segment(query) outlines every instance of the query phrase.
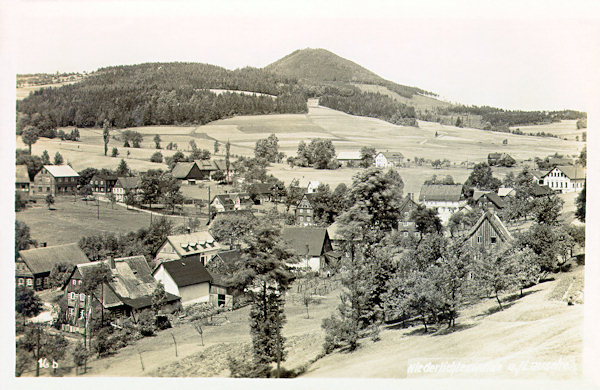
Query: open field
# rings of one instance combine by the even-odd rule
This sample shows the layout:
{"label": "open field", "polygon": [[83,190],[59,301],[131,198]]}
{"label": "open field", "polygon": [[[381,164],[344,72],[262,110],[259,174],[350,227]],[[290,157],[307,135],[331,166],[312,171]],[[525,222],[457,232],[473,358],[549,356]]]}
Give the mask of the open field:
{"label": "open field", "polygon": [[[99,202],[100,219],[97,218],[98,208],[95,202],[86,202],[77,197],[75,203],[72,196],[60,196],[55,198],[56,202],[53,206],[53,210],[49,210],[43,199],[38,201],[37,205],[28,208],[15,214],[16,220],[26,223],[30,228],[32,238],[40,242],[45,242],[49,245],[55,245],[76,242],[82,237],[106,232],[125,233],[149,226],[150,222],[150,213],[136,210],[128,210],[122,206],[115,204],[113,209],[109,202]],[[166,217],[171,219],[175,224],[182,223],[183,217]],[[161,217],[154,212],[153,218]]]}
{"label": "open field", "polygon": [[541,125],[523,126],[515,127],[511,127],[512,130],[518,128],[522,131],[526,133],[534,133],[543,132],[552,134],[571,141],[575,141],[577,138],[582,141],[582,134],[588,130],[586,128],[578,130],[576,124],[577,120],[562,120],[564,121]]}
{"label": "open field", "polygon": [[[125,158],[132,169],[143,170],[154,168],[166,168],[165,164],[150,163],[149,158],[156,151],[152,139],[156,133],[161,136],[163,148],[170,142],[177,143],[179,150],[190,151],[189,141],[194,140],[198,147],[212,152],[215,139],[222,144],[218,158],[224,158],[224,144],[230,140],[232,155],[252,156],[256,141],[274,132],[279,139],[280,150],[288,156],[295,156],[298,143],[318,137],[331,139],[337,151],[357,151],[364,146],[371,146],[380,151],[400,152],[408,159],[412,160],[416,157],[431,159],[447,159],[452,162],[485,161],[489,152],[507,152],[519,161],[544,156],[558,152],[565,155],[577,155],[585,144],[581,142],[545,137],[524,136],[443,125],[436,123],[420,121],[418,128],[393,125],[378,119],[354,116],[316,105],[315,100],[310,100],[308,114],[282,114],[251,116],[241,116],[220,120],[201,126],[160,126],[131,128],[145,135],[141,149],[124,148],[121,141],[111,140],[109,144],[109,153],[115,145],[119,150],[119,159],[103,156],[102,130],[98,129],[80,129],[81,142],[40,139],[32,148],[35,155],[47,149],[52,157],[57,150],[78,170],[91,166],[98,168],[116,168],[121,157]],[[558,131],[571,132],[571,130],[559,130],[574,127],[573,120],[553,125]],[[552,131],[549,127],[539,126],[529,131]],[[17,147],[24,148],[21,138],[17,136]],[[160,151],[165,157],[176,152],[164,150]],[[112,134],[118,136],[123,131],[114,129]],[[503,140],[507,140],[507,145],[503,145]]]}
{"label": "open field", "polygon": [[21,100],[29,96],[31,93],[41,89],[53,87],[51,88],[57,88],[62,86],[76,83],[80,81],[79,79],[74,81],[69,81],[61,83],[50,84],[42,85],[35,85],[16,88],[16,96],[17,100]]}

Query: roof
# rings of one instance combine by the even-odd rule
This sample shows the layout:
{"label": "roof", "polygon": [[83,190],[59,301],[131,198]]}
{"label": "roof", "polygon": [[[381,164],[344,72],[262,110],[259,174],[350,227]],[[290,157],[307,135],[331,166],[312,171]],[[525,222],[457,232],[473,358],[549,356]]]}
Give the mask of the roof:
{"label": "roof", "polygon": [[54,266],[59,263],[65,263],[75,265],[89,262],[89,260],[85,254],[76,243],[28,249],[19,251],[19,255],[33,274],[38,274],[48,272],[50,272]]}
{"label": "roof", "polygon": [[419,201],[457,201],[461,200],[462,192],[462,185],[444,185],[435,184],[431,185],[422,185],[419,197]]}
{"label": "roof", "polygon": [[531,192],[533,196],[543,196],[550,195],[554,194],[554,191],[547,186],[543,185],[539,185],[535,183],[534,184],[531,188]]}
{"label": "roof", "polygon": [[218,170],[218,168],[209,160],[194,160],[194,161],[200,170],[207,170],[211,171]]}
{"label": "roof", "polygon": [[532,174],[531,175],[537,178],[541,178],[546,175],[545,174],[544,172],[537,170],[530,170],[528,171]]}
{"label": "roof", "polygon": [[264,183],[253,183],[251,187],[253,192],[257,194],[270,194],[272,190],[273,185],[272,184]]}
{"label": "roof", "polygon": [[[102,265],[108,266],[111,270],[112,276],[112,280],[107,283],[111,290],[104,295],[104,303],[105,307],[110,307],[119,306],[123,304],[137,309],[151,306],[152,302],[152,295],[159,283],[153,277],[145,257],[141,255],[114,259],[114,268],[110,268],[110,260],[87,263],[76,266],[83,278],[91,270]],[[177,300],[180,298],[170,293],[166,293],[168,302]]]}
{"label": "roof", "polygon": [[57,177],[79,177],[79,174],[75,171],[68,165],[44,165],[44,167],[52,176]]}
{"label": "roof", "polygon": [[361,155],[360,151],[340,151],[342,152],[338,152],[337,159],[340,160],[361,160]]}
{"label": "roof", "polygon": [[305,197],[309,202],[312,205],[310,206],[314,206],[314,199],[316,195],[316,193],[307,193],[303,195],[303,196],[298,203],[299,205]]}
{"label": "roof", "polygon": [[116,186],[117,185],[123,188],[124,189],[135,189],[139,187],[141,181],[141,177],[118,177]]}
{"label": "roof", "polygon": [[503,197],[510,195],[511,193],[515,191],[513,188],[507,187],[500,187],[498,190],[498,196]]}
{"label": "roof", "polygon": [[27,165],[16,165],[16,183],[30,183],[30,180],[28,172]]}
{"label": "roof", "polygon": [[492,192],[485,194],[481,197],[485,197],[490,201],[498,208],[504,208],[506,204],[506,202],[500,197],[496,194]]}
{"label": "roof", "polygon": [[402,153],[398,152],[391,152],[385,151],[387,152],[380,152],[377,154],[381,154],[385,156],[387,160],[392,160],[403,159],[404,157]]}
{"label": "roof", "polygon": [[94,175],[91,180],[116,180],[119,178],[115,175],[105,175],[98,173]]}
{"label": "roof", "polygon": [[217,198],[226,210],[232,210],[234,207],[234,203],[232,199],[229,194],[218,194],[220,195],[215,195],[211,204],[216,200]]}
{"label": "roof", "polygon": [[182,259],[178,260],[174,260],[161,263],[159,269],[161,265],[171,277],[179,288],[206,282],[212,282],[213,279],[211,275],[200,261],[193,261]]}
{"label": "roof", "polygon": [[326,237],[329,237],[325,228],[311,227],[283,227],[281,235],[282,237],[299,256],[305,256],[308,248],[308,255],[312,257],[321,256]]}
{"label": "roof", "polygon": [[236,260],[242,255],[240,250],[238,249],[234,249],[232,250],[222,251],[217,254],[216,256],[220,257],[223,261],[227,262]]}
{"label": "roof", "polygon": [[[586,178],[586,170],[583,166],[562,165],[558,165],[554,168],[559,170],[566,175],[569,179],[574,180],[582,180]],[[544,177],[548,175],[552,170],[544,175]]]}
{"label": "roof", "polygon": [[185,179],[189,174],[195,164],[195,162],[178,162],[173,168],[171,173],[173,177],[177,178],[178,179]]}
{"label": "roof", "polygon": [[478,190],[474,190],[473,195],[473,199],[474,201],[478,201],[482,196],[491,192],[491,191]]}
{"label": "roof", "polygon": [[399,212],[402,213],[406,211],[414,209],[418,207],[418,205],[414,200],[407,196],[404,199],[401,203],[399,208]]}
{"label": "roof", "polygon": [[328,236],[329,236],[331,240],[343,240],[343,238],[340,233],[339,231],[342,225],[341,223],[336,221],[327,228]]}
{"label": "roof", "polygon": [[488,154],[488,158],[491,158],[498,159],[502,157],[502,153],[494,152],[495,153],[490,153]]}
{"label": "roof", "polygon": [[182,257],[202,253],[211,250],[220,250],[221,246],[216,242],[211,234],[207,231],[200,231],[187,234],[173,235],[167,236],[167,240],[174,248],[178,255]]}
{"label": "roof", "polygon": [[224,160],[213,160],[212,162],[214,166],[217,170],[226,171],[226,161]]}
{"label": "roof", "polygon": [[481,225],[487,219],[489,222],[503,241],[508,241],[513,240],[513,237],[506,227],[499,218],[495,212],[489,210],[483,214],[471,229],[465,237],[465,241],[466,240],[473,236],[477,231]]}

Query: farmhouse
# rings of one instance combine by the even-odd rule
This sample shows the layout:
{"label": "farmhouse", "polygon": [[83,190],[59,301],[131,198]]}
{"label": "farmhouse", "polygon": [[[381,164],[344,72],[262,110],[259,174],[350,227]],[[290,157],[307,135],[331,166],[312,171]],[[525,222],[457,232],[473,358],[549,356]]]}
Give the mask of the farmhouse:
{"label": "farmhouse", "polygon": [[116,176],[110,175],[106,175],[96,174],[91,178],[90,184],[92,188],[92,192],[97,195],[105,195],[111,192],[116,184],[118,179]]}
{"label": "farmhouse", "polygon": [[263,204],[272,201],[273,186],[272,184],[264,183],[253,183],[248,190],[250,195],[253,200],[254,204]]}
{"label": "farmhouse", "polygon": [[201,172],[199,168],[195,162],[178,162],[173,168],[171,173],[173,177],[179,180],[186,181],[190,184],[195,184],[196,180],[202,180],[206,178],[204,173]]}
{"label": "farmhouse", "polygon": [[78,184],[79,175],[68,165],[44,165],[40,172],[34,177],[34,182],[31,186],[30,194],[33,196],[42,197],[50,194],[54,196],[58,195],[75,194]]}
{"label": "farmhouse", "polygon": [[506,202],[500,197],[496,194],[492,192],[488,192],[490,193],[483,194],[477,201],[478,206],[483,210],[487,210],[490,209],[496,211],[502,210],[506,206]]}
{"label": "farmhouse", "polygon": [[303,226],[309,226],[314,224],[314,201],[315,193],[306,193],[301,199],[297,206],[295,211],[296,215],[296,224]]}
{"label": "farmhouse", "polygon": [[15,184],[15,190],[19,192],[20,194],[26,198],[28,197],[30,188],[30,180],[28,172],[27,165],[16,165]]}
{"label": "farmhouse", "polygon": [[182,259],[198,261],[204,265],[208,262],[221,250],[221,246],[214,239],[208,231],[200,231],[186,234],[174,235],[168,236],[157,252],[155,259],[158,264],[165,261]]}
{"label": "farmhouse", "polygon": [[397,166],[402,163],[404,156],[400,153],[397,152],[393,153],[387,151],[385,152],[379,152],[375,157],[375,166],[379,168],[384,168]]}
{"label": "farmhouse", "polygon": [[[86,315],[92,312],[91,308],[102,308],[108,311],[108,315],[116,317],[117,323],[124,317],[131,317],[135,320],[138,313],[143,310],[152,307],[152,295],[158,286],[158,282],[152,277],[151,271],[144,256],[127,257],[87,263],[77,265],[72,274],[62,288],[67,300],[67,310],[63,330],[84,333]],[[99,286],[93,294],[87,296],[82,290],[83,280],[95,270],[103,266],[110,270],[110,281]],[[170,312],[177,308],[180,304],[180,297],[166,292],[167,301],[163,311]]]}
{"label": "farmhouse", "polygon": [[585,182],[586,176],[585,168],[580,166],[563,165],[561,166],[556,166],[543,177],[544,181],[544,185],[548,186],[550,189],[564,193],[571,192],[577,192],[582,190]]}
{"label": "farmhouse", "polygon": [[201,174],[201,179],[204,180],[210,180],[211,178],[212,173],[218,170],[217,166],[212,162],[209,160],[194,160]]}
{"label": "farmhouse", "polygon": [[300,258],[300,262],[294,266],[305,268],[309,268],[313,271],[318,272],[323,272],[327,270],[328,266],[328,256],[333,250],[329,236],[326,228],[304,227],[283,227],[281,235],[283,240],[287,242]]}
{"label": "farmhouse", "polygon": [[220,194],[215,196],[211,202],[210,206],[214,208],[217,212],[223,212],[237,210],[246,210],[251,209],[254,203],[248,193],[229,193],[227,194]]}
{"label": "farmhouse", "polygon": [[53,267],[57,264],[63,263],[75,265],[90,262],[85,254],[76,243],[28,249],[19,251],[15,264],[16,286],[24,286],[38,290],[49,288],[48,282],[48,278]]}
{"label": "farmhouse", "polygon": [[443,223],[447,223],[451,215],[457,211],[468,202],[462,197],[462,185],[444,185],[434,184],[432,185],[423,185],[420,192],[419,201],[429,208],[437,209],[438,214]]}
{"label": "farmhouse", "polygon": [[117,202],[125,202],[126,194],[130,191],[134,192],[138,196],[142,192],[140,188],[141,178],[139,177],[119,177],[113,188],[113,193]]}
{"label": "farmhouse", "polygon": [[227,287],[218,285],[212,276],[200,262],[181,259],[168,261],[159,264],[152,274],[156,280],[162,282],[166,292],[181,297],[182,305],[188,305],[201,302],[207,302],[212,304],[217,307],[222,307],[233,308],[232,296],[227,294]]}
{"label": "farmhouse", "polygon": [[467,234],[464,239],[466,243],[477,249],[482,248],[485,250],[492,250],[498,247],[502,244],[513,240],[513,237],[494,211],[493,210],[489,210],[484,213]]}
{"label": "farmhouse", "polygon": [[543,178],[545,175],[546,174],[538,170],[531,170],[530,172],[532,176],[534,182],[540,185],[542,185],[544,184],[544,180]]}
{"label": "farmhouse", "polygon": [[337,159],[339,163],[345,163],[350,166],[354,165],[358,165],[362,160],[361,156],[360,151],[342,151],[337,154]]}
{"label": "farmhouse", "polygon": [[399,208],[398,230],[406,237],[412,234],[414,235],[419,233],[416,230],[415,224],[410,217],[411,212],[416,209],[417,209],[418,205],[413,199],[412,194],[408,194],[404,199],[401,204]]}

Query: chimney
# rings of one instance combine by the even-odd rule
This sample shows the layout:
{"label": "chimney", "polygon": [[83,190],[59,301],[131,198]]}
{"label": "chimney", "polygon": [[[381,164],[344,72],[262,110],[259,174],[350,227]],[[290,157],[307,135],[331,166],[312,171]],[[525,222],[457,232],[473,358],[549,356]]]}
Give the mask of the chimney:
{"label": "chimney", "polygon": [[187,230],[187,234],[191,234],[191,228],[189,226],[185,229]]}
{"label": "chimney", "polygon": [[108,259],[108,261],[110,269],[116,269],[116,267],[114,259],[112,256],[109,256]]}

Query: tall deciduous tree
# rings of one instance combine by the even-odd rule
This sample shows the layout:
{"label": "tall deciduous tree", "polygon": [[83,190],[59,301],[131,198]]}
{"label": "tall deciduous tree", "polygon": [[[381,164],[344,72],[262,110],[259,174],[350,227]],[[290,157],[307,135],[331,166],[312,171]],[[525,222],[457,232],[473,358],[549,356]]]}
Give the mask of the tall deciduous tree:
{"label": "tall deciduous tree", "polygon": [[62,165],[64,162],[64,160],[61,154],[57,151],[54,157],[53,164],[56,165]]}
{"label": "tall deciduous tree", "polygon": [[157,149],[161,149],[161,144],[160,146],[161,140],[161,138],[159,134],[156,134],[153,139],[153,140],[155,144],[155,148]]}
{"label": "tall deciduous tree", "polygon": [[29,153],[31,156],[32,150],[32,145],[36,143],[38,139],[38,131],[34,128],[30,126],[30,127],[25,128],[25,129],[22,134],[22,140],[29,148]]}
{"label": "tall deciduous tree", "polygon": [[483,162],[475,165],[470,175],[464,185],[466,189],[471,189],[476,188],[482,190],[496,190],[501,186],[501,181],[493,176],[491,167],[487,163]]}
{"label": "tall deciduous tree", "polygon": [[110,124],[108,120],[104,120],[103,127],[103,132],[104,150],[104,154],[106,157],[108,149],[108,145],[110,138]]}
{"label": "tall deciduous tree", "polygon": [[375,148],[365,146],[360,149],[360,155],[361,159],[360,166],[364,168],[368,168],[374,165],[376,152]]}
{"label": "tall deciduous tree", "polygon": [[277,162],[279,153],[278,152],[278,139],[275,134],[271,134],[268,138],[264,139],[259,139],[256,143],[254,151],[255,158],[263,158],[269,162],[273,163]]}

